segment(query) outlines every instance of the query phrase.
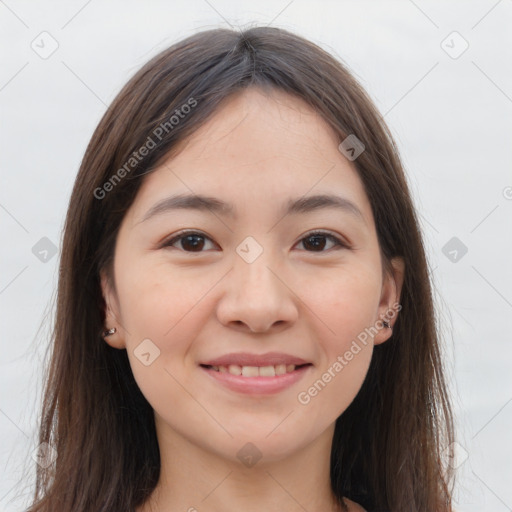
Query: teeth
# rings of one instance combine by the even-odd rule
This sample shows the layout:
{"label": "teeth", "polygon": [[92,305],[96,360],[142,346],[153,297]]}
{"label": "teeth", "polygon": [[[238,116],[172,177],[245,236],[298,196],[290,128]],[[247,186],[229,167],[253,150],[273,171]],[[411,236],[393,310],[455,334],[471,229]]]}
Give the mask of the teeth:
{"label": "teeth", "polygon": [[221,366],[211,366],[212,369],[221,373],[229,373],[233,375],[247,377],[256,377],[260,376],[265,377],[272,377],[295,371],[296,366],[292,364],[287,365],[283,364],[278,364],[280,365],[259,367],[253,366],[241,366],[237,365]]}
{"label": "teeth", "polygon": [[233,375],[241,375],[242,371],[242,367],[241,367],[237,365],[229,365],[228,370],[229,373]]}
{"label": "teeth", "polygon": [[281,375],[286,373],[287,372],[287,368],[285,364],[275,365],[275,374],[277,375]]}
{"label": "teeth", "polygon": [[259,375],[261,376],[270,377],[274,377],[276,374],[275,367],[273,366],[267,366],[263,367],[260,367],[259,370]]}
{"label": "teeth", "polygon": [[259,376],[259,368],[257,367],[247,366],[243,366],[241,372],[242,376],[247,377],[255,377]]}

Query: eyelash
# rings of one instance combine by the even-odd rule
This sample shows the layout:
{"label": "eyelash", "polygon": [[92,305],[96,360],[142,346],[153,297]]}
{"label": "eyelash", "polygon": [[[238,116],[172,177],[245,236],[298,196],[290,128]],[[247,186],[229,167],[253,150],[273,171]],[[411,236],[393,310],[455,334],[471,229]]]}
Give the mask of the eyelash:
{"label": "eyelash", "polygon": [[[333,249],[337,250],[342,249],[350,249],[349,245],[336,236],[329,232],[325,231],[313,231],[307,234],[297,243],[299,243],[309,238],[321,236],[329,239],[335,243],[335,246],[329,250],[325,251],[307,251],[305,252],[320,253],[328,252]],[[175,243],[191,235],[197,235],[208,240],[213,241],[207,236],[199,231],[185,230],[180,232],[167,241],[162,244],[162,247],[171,247]],[[182,249],[185,252],[194,254],[195,253],[199,254],[206,251],[186,251]]]}

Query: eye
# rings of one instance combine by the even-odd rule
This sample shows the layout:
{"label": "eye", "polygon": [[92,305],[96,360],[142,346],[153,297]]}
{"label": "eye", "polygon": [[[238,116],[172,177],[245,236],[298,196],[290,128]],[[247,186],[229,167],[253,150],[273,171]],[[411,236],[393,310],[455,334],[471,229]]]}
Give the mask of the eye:
{"label": "eye", "polygon": [[[187,252],[202,252],[205,245],[205,240],[212,242],[210,238],[201,232],[193,231],[182,231],[168,241],[164,242],[163,247],[173,247],[176,243],[180,242],[181,249]],[[299,243],[303,243],[304,247],[308,247],[313,250],[307,249],[307,252],[328,252],[323,250],[326,245],[326,239],[333,243],[336,248],[349,248],[347,244],[334,235],[328,232],[318,231],[309,233],[306,237],[301,239]],[[180,247],[175,247],[179,249]]]}
{"label": "eye", "polygon": [[339,238],[328,232],[318,231],[307,234],[299,243],[303,243],[303,246],[313,248],[313,250],[307,252],[328,252],[323,250],[326,245],[325,239],[327,239],[334,243],[334,247],[341,248],[349,248],[348,245],[341,240]]}
{"label": "eye", "polygon": [[163,244],[163,247],[173,246],[177,242],[181,242],[181,248],[186,252],[201,252],[205,245],[205,240],[211,241],[211,239],[202,233],[194,231],[182,231],[171,239]]}

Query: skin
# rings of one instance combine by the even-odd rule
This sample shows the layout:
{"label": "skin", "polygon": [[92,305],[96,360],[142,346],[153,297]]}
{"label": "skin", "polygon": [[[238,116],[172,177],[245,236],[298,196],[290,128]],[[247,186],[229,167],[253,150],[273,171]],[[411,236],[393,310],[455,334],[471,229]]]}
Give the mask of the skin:
{"label": "skin", "polygon": [[[180,146],[179,151],[146,177],[138,195],[126,214],[117,239],[114,262],[115,289],[102,272],[103,293],[107,304],[106,328],[117,327],[117,332],[105,340],[113,347],[127,350],[134,377],[154,411],[162,464],[159,484],[150,498],[137,512],[185,510],[209,512],[339,510],[330,488],[329,463],[335,420],[352,402],[364,381],[375,345],[387,341],[392,331],[383,327],[306,406],[298,402],[297,394],[306,390],[349,349],[357,335],[380,320],[399,299],[404,270],[402,260],[393,260],[393,273],[384,276],[371,206],[353,164],[338,149],[339,139],[323,119],[300,100],[282,93],[248,89],[228,99],[209,121]],[[274,395],[251,396],[228,390],[199,367],[200,363],[221,355],[240,351],[261,354],[272,350],[299,356],[313,364],[306,376],[289,388]],[[232,218],[206,211],[174,210],[141,221],[153,204],[175,193],[190,193],[210,195],[233,204],[239,216]],[[321,193],[333,193],[349,199],[361,210],[362,219],[345,211],[327,208],[303,214],[281,215],[286,200]],[[202,252],[194,252],[184,239],[164,248],[161,244],[184,228],[204,233]],[[264,250],[252,264],[241,258],[235,248],[250,235]],[[161,353],[148,367],[141,363],[133,351],[148,337]],[[250,441],[263,456],[255,466],[247,467],[237,457],[237,452]],[[307,235],[313,230],[329,231],[351,247],[338,247],[327,237],[319,240],[325,245],[316,250]],[[346,499],[350,511],[363,511],[358,504]]]}

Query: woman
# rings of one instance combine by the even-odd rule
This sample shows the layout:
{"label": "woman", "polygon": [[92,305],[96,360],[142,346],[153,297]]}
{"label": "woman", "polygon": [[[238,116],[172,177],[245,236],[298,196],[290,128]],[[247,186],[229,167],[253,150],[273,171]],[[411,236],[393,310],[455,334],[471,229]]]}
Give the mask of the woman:
{"label": "woman", "polygon": [[52,356],[41,421],[40,445],[55,457],[38,467],[35,497],[29,512],[221,510],[451,511],[452,471],[441,455],[453,441],[453,419],[443,371],[426,259],[416,215],[397,150],[389,131],[366,93],[342,64],[312,43],[281,29],[258,27],[244,31],[210,30],[191,36],[154,57],[124,87],[102,119],[89,144],[72,192],[64,233]]}

